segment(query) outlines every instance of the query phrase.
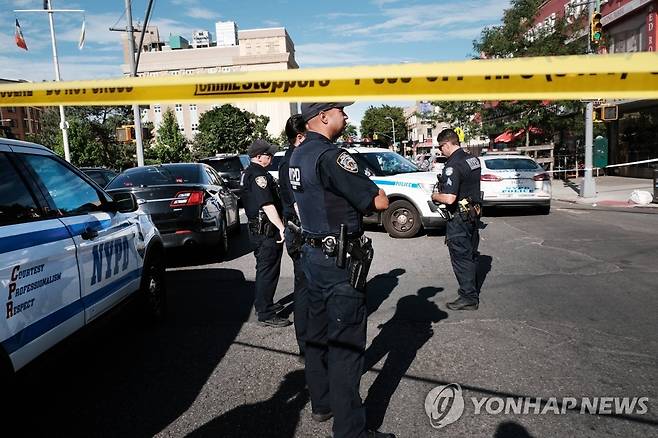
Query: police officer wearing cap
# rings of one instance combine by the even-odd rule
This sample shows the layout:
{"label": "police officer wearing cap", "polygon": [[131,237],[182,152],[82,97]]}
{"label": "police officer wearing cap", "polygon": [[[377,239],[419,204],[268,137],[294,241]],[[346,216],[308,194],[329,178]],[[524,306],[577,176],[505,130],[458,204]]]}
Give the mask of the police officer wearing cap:
{"label": "police officer wearing cap", "polygon": [[284,224],[287,224],[285,232],[285,239],[286,249],[293,262],[294,278],[294,322],[295,332],[300,354],[300,362],[304,362],[308,306],[307,287],[307,281],[301,265],[301,250],[303,242],[300,228],[301,226],[289,178],[289,164],[292,153],[305,139],[306,129],[305,122],[300,114],[295,114],[286,121],[285,131],[289,146],[279,166],[279,182],[283,211]]}
{"label": "police officer wearing cap", "polygon": [[450,310],[477,310],[479,305],[479,290],[477,278],[477,273],[479,258],[479,221],[481,209],[481,201],[480,182],[481,166],[478,158],[472,156],[461,148],[458,135],[451,129],[445,129],[438,134],[437,141],[440,151],[448,158],[439,179],[439,192],[432,195],[432,199],[435,203],[447,205],[448,219],[446,226],[446,241],[449,251],[452,266],[459,285],[458,298],[446,305]]}
{"label": "police officer wearing cap", "polygon": [[388,198],[367,176],[351,155],[333,144],[345,128],[347,117],[342,109],[350,103],[304,103],[302,107],[302,117],[307,124],[306,140],[291,154],[289,177],[299,212],[305,243],[302,249],[302,265],[308,281],[309,312],[306,339],[306,376],[311,399],[312,417],[315,421],[325,421],[333,417],[333,438],[393,437],[393,435],[367,430],[365,408],[360,397],[359,388],[364,362],[364,353],[366,342],[366,311],[365,294],[352,286],[348,269],[337,260],[336,239],[340,234],[346,235],[350,242],[358,242],[363,233],[362,216],[371,212],[385,210],[388,206]]}
{"label": "police officer wearing cap", "polygon": [[243,172],[240,183],[241,189],[241,197],[248,220],[249,236],[251,241],[255,247],[254,253],[256,260],[255,299],[254,304],[259,322],[263,325],[274,327],[284,327],[291,324],[288,319],[279,317],[276,313],[283,306],[273,304],[273,299],[279,279],[282,253],[282,243],[284,239],[284,226],[281,219],[281,204],[274,179],[265,168],[270,164],[277,147],[261,139],[256,139],[248,148],[248,154],[252,162]]}

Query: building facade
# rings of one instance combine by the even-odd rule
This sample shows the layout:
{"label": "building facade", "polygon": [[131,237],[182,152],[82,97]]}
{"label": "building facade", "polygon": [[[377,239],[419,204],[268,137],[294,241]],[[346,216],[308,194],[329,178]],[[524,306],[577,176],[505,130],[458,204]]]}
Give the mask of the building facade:
{"label": "building facade", "polygon": [[[237,26],[231,22],[219,22],[216,27],[217,41],[206,47],[202,44],[194,48],[194,42],[199,40],[192,38],[193,44],[186,45],[187,48],[177,48],[165,43],[159,42],[159,33],[156,28],[149,27],[142,50],[137,76],[169,76],[228,73],[255,71],[273,71],[299,68],[295,58],[294,44],[284,27],[276,28],[237,30]],[[152,122],[157,129],[161,121],[163,113],[170,108],[174,111],[181,131],[189,140],[198,132],[199,116],[219,105],[205,100],[199,103],[173,104],[151,104],[149,108],[142,110],[142,120]],[[268,132],[273,137],[279,137],[290,115],[297,112],[297,104],[271,101],[234,103],[237,107],[255,114],[269,117]],[[124,45],[125,64],[123,66],[124,75],[129,73],[128,60],[129,52],[127,38]],[[194,36],[205,35],[196,30]],[[134,37],[139,42],[139,32]]]}
{"label": "building facade", "polygon": [[[658,0],[600,0],[601,23],[603,27],[603,39],[596,49],[599,54],[611,53],[655,52],[658,39],[657,17],[658,9]],[[618,105],[618,120],[606,122],[608,142],[608,164],[619,164],[658,158],[658,137],[654,134],[658,128],[658,100],[625,100],[605,102]],[[536,22],[536,26],[550,26],[559,17],[565,16],[572,22],[581,14],[587,17],[587,6],[582,0],[549,0],[542,4]],[[650,178],[653,174],[653,164],[641,164],[610,169],[610,173],[618,175]],[[574,38],[589,38],[588,19],[582,20],[586,27],[575,33]]]}
{"label": "building facade", "polygon": [[[36,134],[41,132],[41,118],[43,107],[29,107],[0,107],[0,135],[8,138],[12,138],[22,140],[26,140],[27,134]],[[0,83],[13,83],[28,82],[23,80],[18,80],[0,79]]]}

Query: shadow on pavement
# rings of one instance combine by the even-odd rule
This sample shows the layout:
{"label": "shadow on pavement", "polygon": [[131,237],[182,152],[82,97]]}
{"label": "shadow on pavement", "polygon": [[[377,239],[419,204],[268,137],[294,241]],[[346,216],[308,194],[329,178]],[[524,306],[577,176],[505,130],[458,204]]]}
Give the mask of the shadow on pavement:
{"label": "shadow on pavement", "polygon": [[526,428],[519,424],[515,422],[510,421],[506,421],[499,424],[492,438],[533,438],[533,436],[528,432]]}
{"label": "shadow on pavement", "polygon": [[377,430],[381,425],[392,396],[414,360],[418,351],[434,334],[432,324],[447,318],[448,314],[440,310],[436,304],[429,300],[444,288],[428,287],[419,289],[416,295],[409,295],[401,298],[398,302],[395,313],[389,321],[379,326],[381,330],[365,353],[365,363],[364,372],[368,371],[384,357],[388,355],[378,375],[369,390],[365,401],[367,417],[367,424],[369,429]]}
{"label": "shadow on pavement", "polygon": [[297,370],[287,374],[274,395],[267,400],[252,404],[245,404],[235,408],[205,424],[187,436],[193,438],[214,437],[249,438],[263,436],[274,436],[284,438],[293,438],[299,421],[301,412],[310,399],[305,384],[304,370]]}
{"label": "shadow on pavement", "polygon": [[486,280],[487,275],[491,271],[493,258],[491,256],[487,255],[480,254],[478,258],[478,264],[476,278],[478,293],[481,294],[481,289]]}
{"label": "shadow on pavement", "polygon": [[386,273],[377,275],[368,281],[366,287],[366,296],[367,314],[372,315],[391,294],[394,289],[399,285],[399,277],[405,273],[406,269],[397,268]]}
{"label": "shadow on pavement", "polygon": [[12,423],[21,426],[23,435],[40,437],[39,428],[46,428],[49,436],[81,436],[150,437],[159,433],[189,409],[249,317],[253,302],[253,282],[246,281],[242,273],[238,270],[205,268],[167,272],[169,310],[165,323],[141,328],[136,306],[104,319],[102,323],[85,332],[56,353],[41,358],[16,375],[16,388],[21,388],[12,397]]}

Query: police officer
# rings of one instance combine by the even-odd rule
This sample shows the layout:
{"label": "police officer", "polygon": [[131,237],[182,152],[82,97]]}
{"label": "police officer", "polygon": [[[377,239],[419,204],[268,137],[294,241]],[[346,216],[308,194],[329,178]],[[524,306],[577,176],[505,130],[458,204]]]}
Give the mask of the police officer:
{"label": "police officer", "polygon": [[277,148],[264,140],[256,139],[248,148],[248,154],[252,162],[243,172],[241,179],[241,196],[248,220],[249,236],[251,241],[255,247],[254,253],[256,260],[255,299],[254,303],[259,322],[264,325],[274,327],[283,327],[290,325],[290,321],[277,315],[276,311],[280,310],[282,306],[273,304],[273,299],[279,279],[282,253],[282,243],[284,239],[284,226],[281,219],[281,204],[274,179],[265,169],[270,163]]}
{"label": "police officer", "polygon": [[345,128],[347,117],[342,109],[350,103],[304,103],[302,107],[302,116],[307,125],[306,140],[292,153],[289,170],[290,182],[299,211],[305,242],[302,251],[302,265],[308,281],[309,315],[306,339],[306,376],[312,404],[312,418],[316,421],[325,421],[334,416],[333,438],[393,437],[393,435],[367,430],[365,410],[359,392],[366,341],[366,312],[365,295],[352,286],[347,268],[337,261],[336,242],[343,224],[348,238],[354,243],[363,234],[362,216],[370,212],[385,210],[388,206],[388,198],[367,176],[351,155],[333,144]]}
{"label": "police officer", "polygon": [[477,281],[479,233],[479,220],[481,208],[480,176],[481,170],[479,159],[470,155],[461,148],[458,136],[452,129],[445,129],[438,134],[437,139],[438,146],[443,155],[448,157],[439,180],[440,192],[432,194],[432,200],[437,203],[446,205],[450,218],[446,225],[446,242],[448,247],[453,269],[459,285],[458,298],[446,305],[450,310],[477,310],[479,305],[479,291]]}
{"label": "police officer", "polygon": [[[307,323],[308,304],[307,291],[307,282],[301,264],[301,249],[303,242],[301,233],[293,230],[290,226],[286,226],[285,235],[285,243],[288,254],[293,261],[294,275],[294,320],[295,332],[300,354],[300,361],[303,362],[305,353],[305,338]],[[295,114],[288,119],[285,126],[285,131],[289,146],[279,166],[279,182],[283,213],[284,224],[292,223],[297,227],[301,227],[289,178],[289,161],[294,149],[302,143],[305,138],[306,129],[304,120],[300,114]]]}

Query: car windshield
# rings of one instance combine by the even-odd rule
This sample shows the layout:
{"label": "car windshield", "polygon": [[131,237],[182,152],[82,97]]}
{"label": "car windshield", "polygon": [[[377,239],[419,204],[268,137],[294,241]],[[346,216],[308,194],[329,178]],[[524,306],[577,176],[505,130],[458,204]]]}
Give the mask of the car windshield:
{"label": "car windshield", "polygon": [[485,160],[486,167],[491,170],[537,170],[541,167],[534,161],[530,159],[524,158],[497,158],[495,159],[489,159]]}
{"label": "car windshield", "polygon": [[238,156],[229,158],[216,160],[216,159],[204,161],[207,164],[214,168],[218,172],[242,172],[243,168],[240,158]]}
{"label": "car windshield", "polygon": [[200,174],[198,166],[174,166],[170,167],[164,166],[149,166],[125,172],[117,176],[105,189],[112,189],[130,187],[143,187],[159,185],[194,183],[200,183]]}
{"label": "car windshield", "polygon": [[420,171],[416,165],[407,159],[394,152],[366,152],[364,153],[357,153],[353,155],[360,163],[370,169],[376,176],[388,176],[405,173],[411,173]]}

